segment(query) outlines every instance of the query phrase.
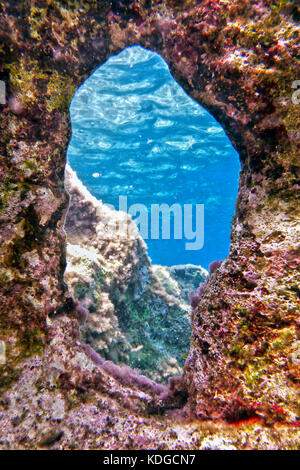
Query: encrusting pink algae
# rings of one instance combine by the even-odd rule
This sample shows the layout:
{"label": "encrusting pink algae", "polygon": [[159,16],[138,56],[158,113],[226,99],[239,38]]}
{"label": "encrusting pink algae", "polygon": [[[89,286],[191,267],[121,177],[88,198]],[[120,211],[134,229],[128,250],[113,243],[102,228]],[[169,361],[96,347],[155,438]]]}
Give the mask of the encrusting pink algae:
{"label": "encrusting pink algae", "polygon": [[[299,180],[300,106],[293,97],[293,84],[299,77],[299,4],[288,0],[249,2],[244,0],[162,1],[158,0],[125,2],[112,1],[0,0],[0,79],[6,83],[6,103],[1,105],[0,174],[0,338],[6,346],[6,361],[0,364],[0,447],[6,449],[40,448],[63,449],[201,449],[219,446],[241,449],[294,449],[298,447],[299,335],[299,259]],[[191,343],[182,378],[172,379],[168,389],[113,364],[97,363],[79,339],[78,309],[64,281],[66,239],[63,228],[68,201],[64,185],[66,151],[70,136],[69,103],[75,91],[91,73],[109,57],[128,46],[137,44],[157,52],[165,59],[174,77],[187,93],[208,110],[221,124],[239,153],[242,167],[235,215],[232,228],[230,255],[211,274],[193,307]]]}

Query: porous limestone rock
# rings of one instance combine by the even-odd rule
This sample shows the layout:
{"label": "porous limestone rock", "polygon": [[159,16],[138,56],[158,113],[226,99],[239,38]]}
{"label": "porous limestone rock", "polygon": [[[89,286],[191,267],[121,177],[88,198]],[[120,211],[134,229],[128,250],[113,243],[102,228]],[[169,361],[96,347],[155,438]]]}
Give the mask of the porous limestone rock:
{"label": "porous limestone rock", "polygon": [[[5,345],[6,361],[0,367],[1,403],[1,447],[33,448],[39,445],[54,448],[199,448],[207,434],[215,434],[237,448],[297,448],[299,370],[299,159],[299,90],[295,89],[299,75],[299,2],[284,0],[262,0],[258,2],[213,0],[76,1],[36,0],[31,2],[0,0],[0,79],[6,83],[6,101],[1,105],[0,172],[0,339]],[[63,184],[67,145],[70,137],[69,102],[75,91],[91,73],[109,57],[128,46],[137,44],[157,52],[166,60],[174,77],[193,98],[207,109],[221,124],[240,155],[241,173],[229,256],[209,279],[200,302],[193,310],[191,344],[182,379],[165,392],[128,371],[105,364],[84,348],[78,337],[78,310],[64,282],[66,240],[62,229],[68,198]],[[182,413],[191,420],[218,420],[216,424],[175,424],[179,414],[161,416],[166,408],[182,406]],[[236,430],[232,422],[240,423],[247,419],[246,428]],[[53,410],[47,396],[47,389],[56,403]],[[54,385],[48,381],[50,373],[54,374]]]}

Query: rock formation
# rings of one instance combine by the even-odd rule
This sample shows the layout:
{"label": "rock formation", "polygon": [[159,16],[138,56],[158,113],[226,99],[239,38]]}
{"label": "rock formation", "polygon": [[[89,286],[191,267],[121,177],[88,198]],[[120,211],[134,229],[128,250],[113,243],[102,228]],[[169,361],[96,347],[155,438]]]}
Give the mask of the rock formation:
{"label": "rock formation", "polygon": [[[69,166],[67,166],[65,181],[70,200],[65,226],[67,234],[67,268],[64,277],[74,296],[86,311],[87,317],[81,327],[81,338],[105,358],[119,364],[125,363],[139,369],[144,373],[157,381],[166,380],[171,376],[182,374],[182,368],[188,352],[191,332],[188,292],[196,288],[206,280],[208,273],[203,268],[189,265],[167,268],[160,266],[152,266],[147,255],[146,246],[130,216],[111,209],[95,199],[82,184]],[[124,232],[118,234],[117,228],[122,222],[126,224]]]}
{"label": "rock formation", "polygon": [[[5,350],[5,361],[1,360],[0,384],[1,388],[1,448],[214,448],[225,445],[241,448],[295,448],[298,410],[299,358],[299,122],[300,110],[297,83],[299,76],[299,4],[293,1],[262,0],[258,2],[213,0],[193,1],[75,1],[38,0],[31,2],[0,1],[1,79],[6,88],[6,100],[1,100],[0,178],[1,182],[0,229],[0,328],[1,350]],[[170,383],[169,390],[112,363],[105,363],[82,345],[78,336],[78,317],[83,313],[69,293],[64,280],[66,242],[63,225],[68,199],[63,183],[67,147],[70,136],[69,103],[74,92],[89,75],[111,55],[135,43],[162,54],[174,77],[192,97],[206,108],[221,124],[239,153],[242,167],[229,256],[210,277],[192,314],[192,338],[182,380]],[[241,422],[248,423],[238,430],[221,422]],[[179,416],[193,424],[178,422]],[[203,419],[215,421],[210,426]]]}

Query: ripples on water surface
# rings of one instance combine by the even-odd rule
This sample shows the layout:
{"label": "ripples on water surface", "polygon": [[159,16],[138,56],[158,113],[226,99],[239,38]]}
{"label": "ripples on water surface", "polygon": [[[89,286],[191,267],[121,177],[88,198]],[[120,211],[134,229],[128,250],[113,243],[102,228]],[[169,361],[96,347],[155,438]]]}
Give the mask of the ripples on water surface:
{"label": "ripples on water surface", "polygon": [[[186,240],[147,240],[148,251],[153,263],[168,265],[187,263],[200,264],[206,267],[212,260],[223,259],[228,255],[231,217],[234,213],[235,201],[238,188],[238,173],[240,168],[238,156],[222,128],[213,117],[187,95],[171,76],[168,67],[161,57],[155,53],[136,46],[126,49],[118,55],[111,58],[94,72],[77,91],[71,103],[72,137],[68,151],[68,159],[72,167],[94,196],[118,208],[119,195],[128,196],[128,205],[142,203],[148,206],[155,203],[205,204],[205,245],[200,251],[185,251]],[[101,176],[94,178],[98,172]]]}

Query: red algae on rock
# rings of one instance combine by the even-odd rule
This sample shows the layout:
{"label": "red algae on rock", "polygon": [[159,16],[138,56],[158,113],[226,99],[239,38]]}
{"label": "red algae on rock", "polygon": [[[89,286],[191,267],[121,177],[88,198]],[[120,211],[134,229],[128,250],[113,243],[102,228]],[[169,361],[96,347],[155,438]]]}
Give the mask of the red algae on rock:
{"label": "red algae on rock", "polygon": [[[12,449],[31,448],[174,449],[234,448],[291,449],[298,447],[295,423],[298,415],[299,346],[299,191],[300,107],[292,101],[293,83],[299,76],[299,6],[293,1],[184,1],[98,2],[42,1],[30,2],[0,1],[1,79],[5,82],[9,99],[1,108],[0,170],[1,184],[0,229],[0,339],[6,344],[6,363],[0,365],[1,409],[0,447]],[[208,110],[221,124],[239,153],[242,167],[229,256],[207,282],[192,315],[193,337],[180,386],[187,396],[186,408],[195,421],[185,425],[162,415],[167,408],[181,406],[175,399],[173,405],[140,389],[138,380],[126,386],[92,361],[79,340],[75,304],[63,281],[66,243],[63,227],[68,197],[63,185],[67,146],[70,137],[69,104],[74,92],[89,75],[111,55],[135,43],[158,52],[166,60],[174,77],[191,96]],[[269,427],[252,422],[240,430],[226,427],[223,420],[252,419],[246,412],[252,409]],[[212,424],[196,422],[202,419],[215,420]]]}

